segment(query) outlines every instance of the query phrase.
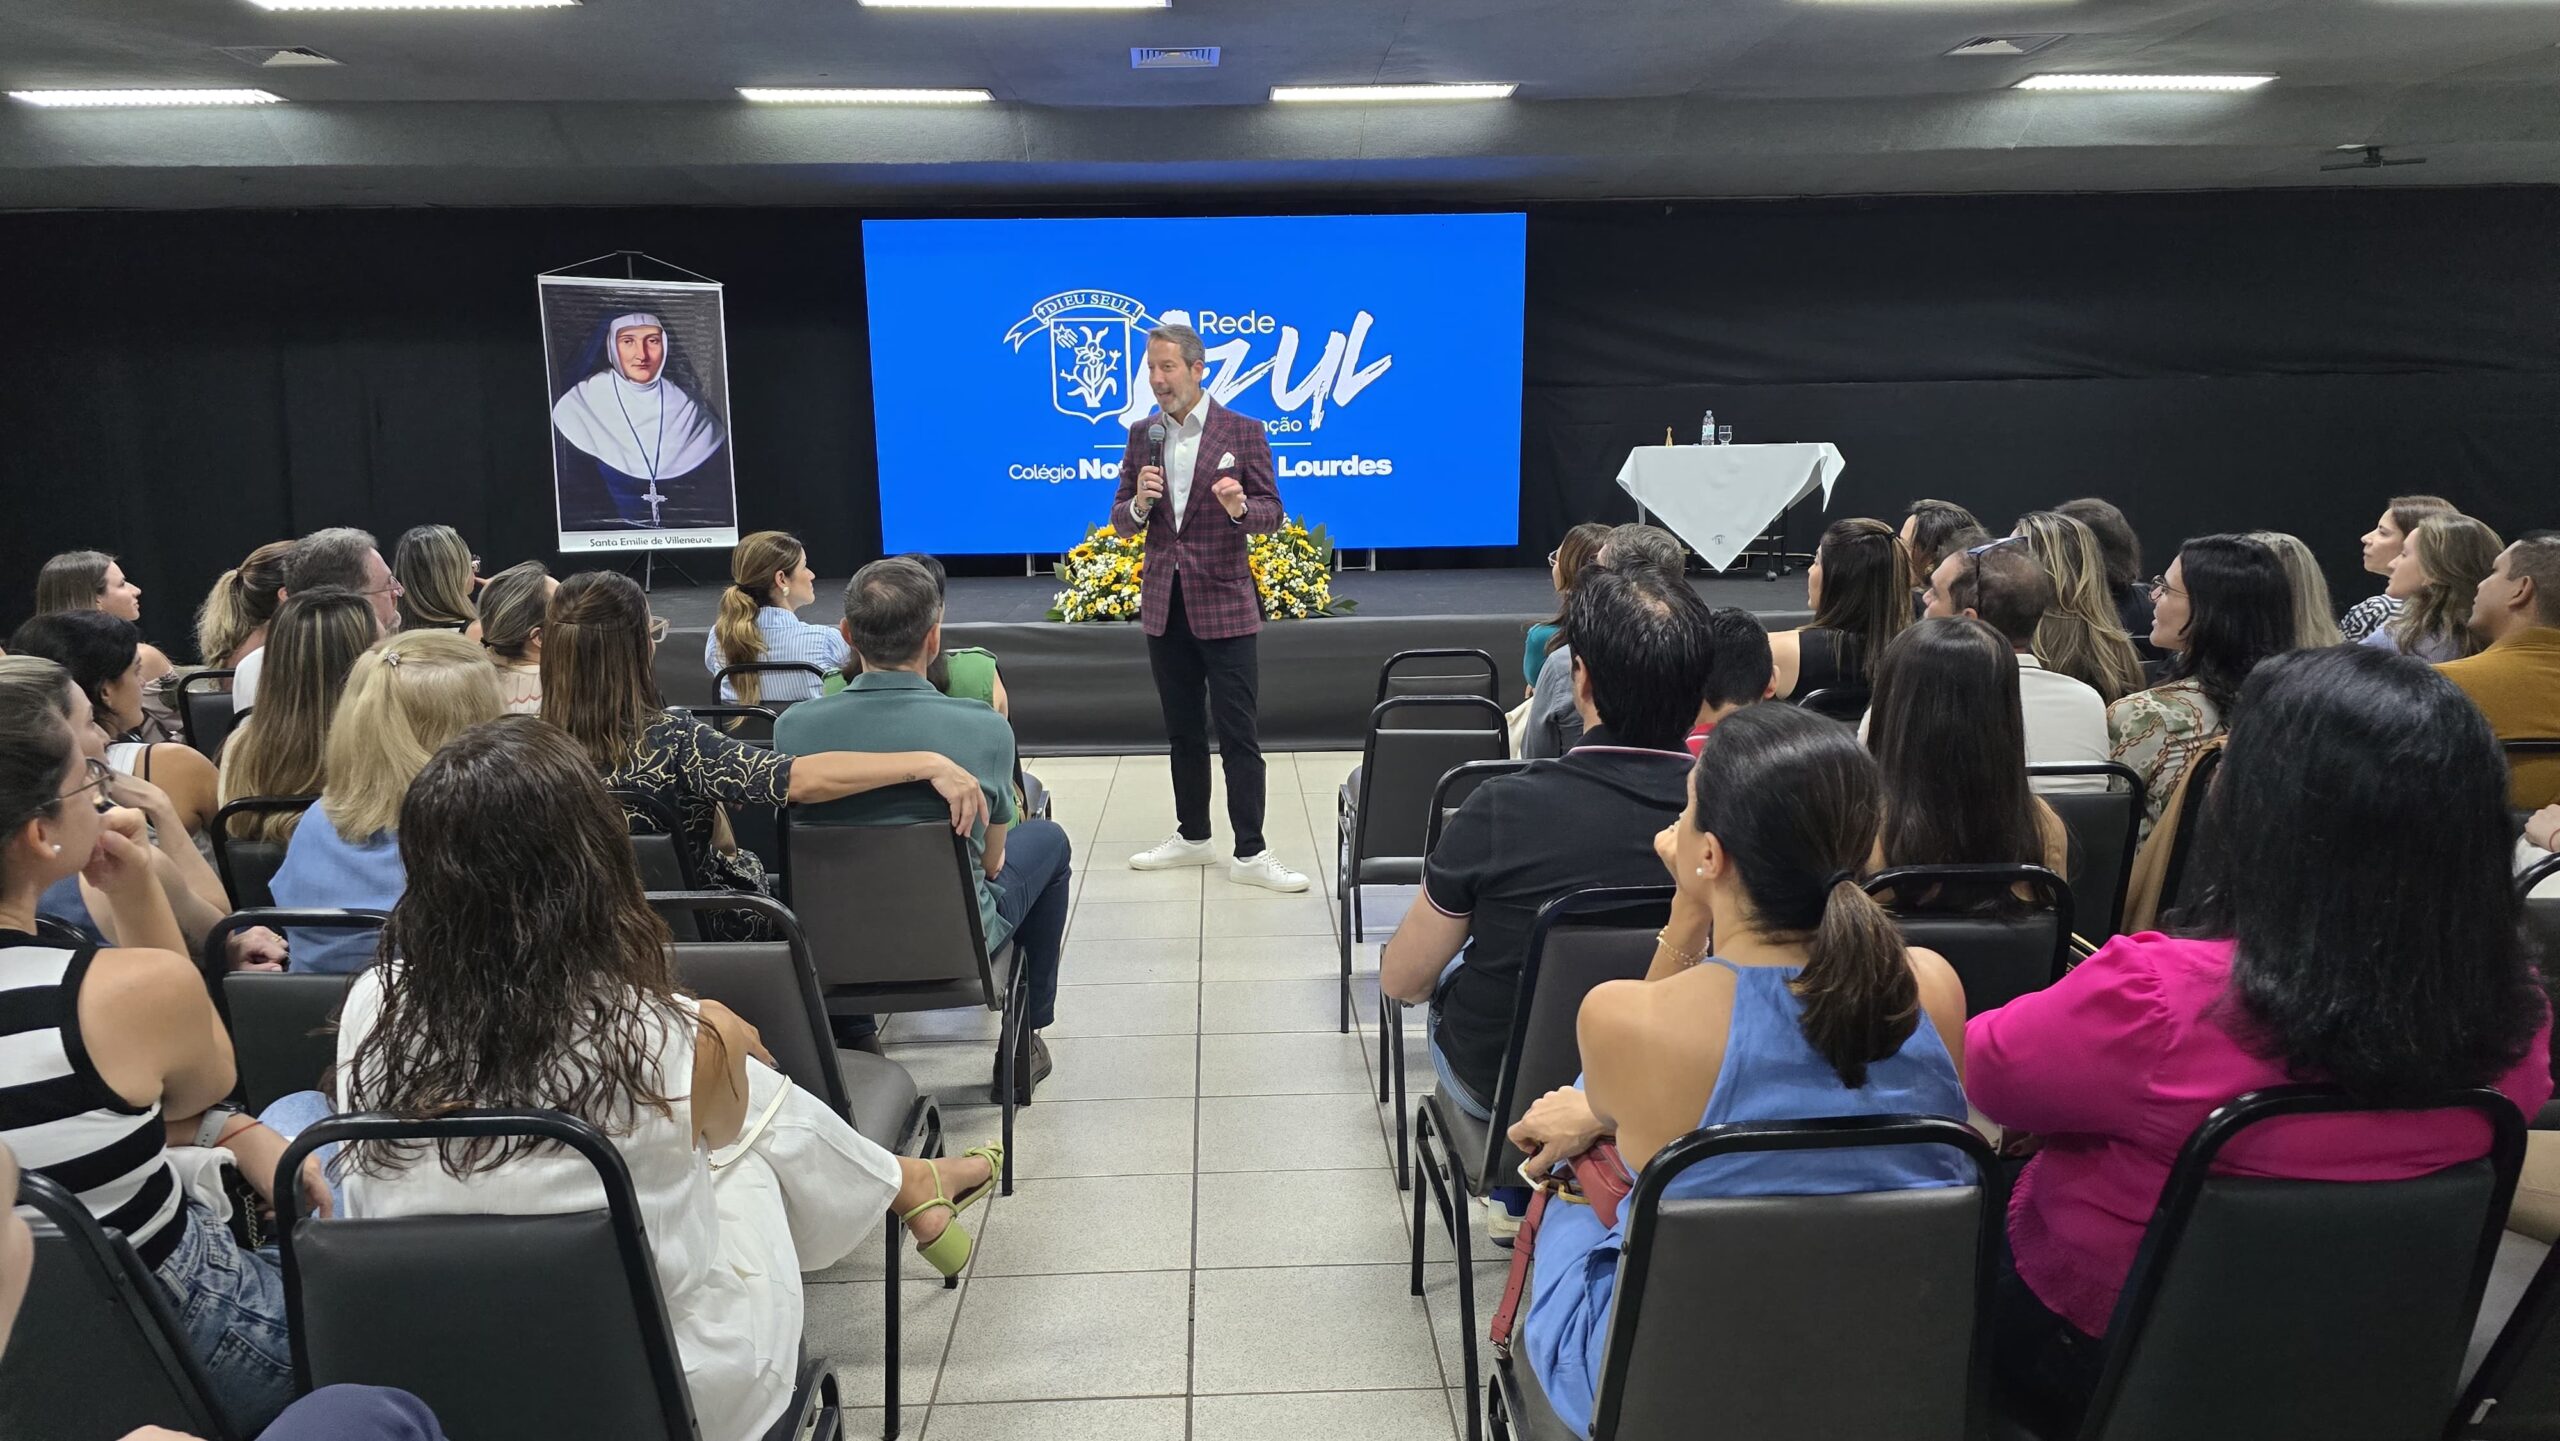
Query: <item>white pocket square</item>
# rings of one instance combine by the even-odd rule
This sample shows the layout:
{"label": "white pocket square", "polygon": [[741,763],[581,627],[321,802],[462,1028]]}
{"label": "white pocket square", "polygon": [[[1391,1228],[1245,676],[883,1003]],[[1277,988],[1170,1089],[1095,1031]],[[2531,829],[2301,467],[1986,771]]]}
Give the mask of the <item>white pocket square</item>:
{"label": "white pocket square", "polygon": [[1221,470],[1232,469],[1236,464],[1236,458],[1232,452],[1221,453],[1217,466]]}

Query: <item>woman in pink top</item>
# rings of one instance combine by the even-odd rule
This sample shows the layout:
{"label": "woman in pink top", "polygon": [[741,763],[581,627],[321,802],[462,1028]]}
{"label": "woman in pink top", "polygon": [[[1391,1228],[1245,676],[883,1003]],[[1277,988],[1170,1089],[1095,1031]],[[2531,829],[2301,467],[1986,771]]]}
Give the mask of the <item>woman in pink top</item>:
{"label": "woman in pink top", "polygon": [[[1985,1116],[2043,1142],[2013,1191],[2008,1230],[2014,1264],[2000,1297],[1994,1357],[2011,1386],[2075,1412],[2097,1377],[2115,1305],[2176,1154],[2211,1110],[2244,1092],[2295,1081],[2326,1081],[2386,1107],[2453,1088],[2495,1085],[2529,1116],[2553,1094],[2548,1019],[2505,870],[2509,836],[2504,757],[2476,708],[2427,665],[2352,647],[2280,656],[2257,667],[2242,692],[2221,775],[2209,798],[2196,873],[2212,884],[2178,920],[2180,934],[2118,937],[2051,988],[1972,1018],[1966,1029],[1967,1093]],[[2482,1155],[2488,1128],[2470,1114],[2415,1112],[2299,1118],[2263,1124],[2224,1152],[2224,1170],[2270,1177],[2343,1180],[2402,1179]]]}

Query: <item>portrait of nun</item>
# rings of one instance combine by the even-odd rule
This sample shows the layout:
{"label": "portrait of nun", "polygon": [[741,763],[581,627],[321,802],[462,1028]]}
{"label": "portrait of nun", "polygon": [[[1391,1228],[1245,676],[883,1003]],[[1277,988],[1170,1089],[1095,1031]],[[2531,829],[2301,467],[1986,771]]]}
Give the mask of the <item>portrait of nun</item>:
{"label": "portrait of nun", "polygon": [[654,313],[634,312],[614,316],[591,336],[577,371],[585,376],[557,398],[552,410],[562,485],[564,529],[683,528],[733,524],[722,419],[697,394],[699,387],[667,325]]}

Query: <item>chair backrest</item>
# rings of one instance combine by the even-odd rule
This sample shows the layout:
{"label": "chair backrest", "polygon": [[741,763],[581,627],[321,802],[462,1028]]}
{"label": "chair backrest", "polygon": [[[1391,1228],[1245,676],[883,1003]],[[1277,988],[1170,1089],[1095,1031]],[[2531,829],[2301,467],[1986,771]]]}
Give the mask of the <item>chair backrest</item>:
{"label": "chair backrest", "polygon": [[2190,866],[2195,857],[2197,839],[2208,803],[2212,784],[2223,760],[2224,749],[2217,745],[2198,754],[2189,767],[2183,782],[2186,792],[2163,869],[2163,878],[2157,909],[2163,916],[2187,900]]}
{"label": "chair backrest", "polygon": [[[1712,1415],[1718,1441],[1790,1441],[1811,1437],[1922,1441],[1963,1437],[1984,1393],[1985,1325],[2005,1212],[2003,1176],[1986,1140],[1958,1121],[1919,1115],[1719,1125],[1676,1140],[1647,1164],[1627,1204],[1626,1244],[1593,1407],[1593,1441],[1696,1435],[1699,1417]],[[1940,1145],[1959,1152],[1975,1171],[1972,1185],[1834,1195],[1666,1198],[1667,1189],[1696,1165],[1744,1151]]]}
{"label": "chair backrest", "polygon": [[1511,1145],[1506,1133],[1537,1099],[1554,1089],[1571,1085],[1582,1070],[1576,1026],[1582,1001],[1592,988],[1612,980],[1642,978],[1656,950],[1656,934],[1668,922],[1674,887],[1667,885],[1590,888],[1565,894],[1546,904],[1534,920],[1520,974],[1510,1030],[1491,1108],[1497,1121],[1488,1130],[1485,1164],[1477,1173],[1494,1185],[1513,1184],[1513,1172],[1528,1158]]}
{"label": "chair backrest", "polygon": [[[622,807],[630,832],[638,873],[645,892],[693,892],[707,889],[693,856],[683,844],[681,818],[653,796],[627,788],[611,788],[607,794]],[[699,933],[694,912],[685,912],[668,918],[678,940],[695,939]]]}
{"label": "chair backrest", "polygon": [[2068,777],[2104,777],[2104,790],[2037,790],[2036,795],[2054,810],[2070,837],[2070,885],[2077,907],[2075,926],[2080,934],[2098,943],[2117,934],[2144,811],[2145,791],[2139,774],[2124,764],[2111,762],[2032,763],[2027,767],[2030,781]]}
{"label": "chair backrest", "polygon": [[[465,1437],[638,1438],[696,1441],[692,1409],[628,1170],[610,1141],[580,1119],[549,1111],[468,1111],[422,1121],[377,1114],[332,1117],[307,1128],[289,1147],[281,1169],[289,1172],[323,1143],[531,1136],[576,1153],[592,1164],[604,1196],[603,1208],[551,1215],[429,1215],[366,1219],[306,1219],[295,1187],[278,1196],[283,1273],[298,1381],[305,1388],[352,1382],[406,1389],[426,1402],[448,1434]],[[412,1164],[439,1164],[429,1148]]]}
{"label": "chair backrest", "polygon": [[229,823],[237,816],[303,813],[318,801],[318,795],[280,797],[243,797],[221,806],[209,828],[217,872],[234,908],[265,908],[275,906],[270,883],[284,861],[287,842],[234,838]]}
{"label": "chair backrest", "polygon": [[0,1435],[12,1438],[107,1437],[153,1425],[214,1441],[230,1441],[234,1434],[221,1418],[206,1377],[175,1317],[163,1284],[144,1268],[120,1233],[107,1232],[74,1196],[40,1174],[22,1172],[16,1203],[35,1211],[33,1269],[23,1309],[0,1365]]}
{"label": "chair backrest", "polygon": [[2507,1097],[2486,1089],[2448,1092],[2423,1109],[2468,1109],[2489,1122],[2493,1138],[2484,1156],[2399,1182],[2323,1182],[2212,1174],[2219,1152],[2251,1126],[2287,1117],[2367,1111],[2329,1086],[2287,1086],[2246,1094],[2219,1108],[2196,1129],[2171,1171],[2111,1320],[2106,1360],[2080,1433],[2084,1441],[2229,1436],[2264,1441],[2378,1441],[2440,1434],[2453,1405],[2470,1331],[2494,1257],[2521,1159],[2524,1121]]}
{"label": "chair backrest", "polygon": [[[2544,772],[2560,772],[2560,737],[2522,737],[2503,740],[2501,744],[2512,771],[2521,763],[2532,759],[2543,763],[2535,768]],[[2560,802],[2560,780],[2553,780],[2553,788],[2539,797],[2542,803]]]}
{"label": "chair backrest", "polygon": [[379,929],[388,916],[379,910],[271,909],[238,910],[217,922],[207,934],[198,959],[234,1044],[240,1096],[253,1114],[284,1095],[320,1087],[336,1056],[336,1020],[356,973],[322,974],[228,970],[226,948],[233,932],[255,926],[331,929]]}
{"label": "chair backrest", "polygon": [[[1469,648],[1425,648],[1397,652],[1381,665],[1373,706],[1395,698],[1413,696],[1477,696],[1499,703],[1498,674],[1494,660],[1484,650]],[[1392,725],[1421,724],[1425,718],[1417,713],[1393,712],[1385,723]]]}
{"label": "chair backrest", "polygon": [[1426,856],[1434,849],[1447,822],[1475,790],[1490,779],[1525,770],[1532,762],[1518,759],[1470,761],[1443,774],[1436,785],[1426,824],[1422,854]]}
{"label": "chair backrest", "polygon": [[232,683],[236,672],[229,669],[206,669],[189,673],[180,679],[177,689],[177,705],[189,745],[218,763],[224,744],[235,723]]}
{"label": "chair backrest", "polygon": [[1842,687],[1826,687],[1816,689],[1794,698],[1794,703],[1801,708],[1855,726],[1864,715],[1870,703],[1870,691],[1864,688]]}
{"label": "chair backrest", "polygon": [[843,1114],[849,1113],[849,1100],[806,938],[791,910],[769,898],[717,891],[649,894],[649,903],[663,915],[745,911],[763,917],[780,939],[767,941],[680,941],[673,950],[680,983],[695,995],[720,1002],[756,1028],[781,1074]]}
{"label": "chair backrest", "polygon": [[[1969,1015],[1994,1009],[2021,995],[2040,990],[2059,979],[2069,965],[2075,901],[2070,886],[2050,870],[2035,865],[1948,865],[1888,868],[1862,883],[1871,894],[1892,896],[1889,908],[1908,945],[1938,951],[1954,968],[1965,990]],[[2034,897],[1988,910],[1966,910],[1931,902],[1932,891],[1943,897],[1954,891],[1969,899],[2006,892],[2019,883],[2029,887]]]}
{"label": "chair backrest", "polygon": [[770,748],[778,710],[768,705],[697,704],[670,708],[678,713],[713,726],[727,735],[744,743]]}
{"label": "chair backrest", "polygon": [[[760,661],[724,666],[714,673],[712,692],[715,701],[728,694],[727,687],[733,678],[751,674],[763,677],[790,675],[806,676],[812,683],[812,697],[822,691],[827,673],[821,666],[806,662]],[[759,700],[759,707],[777,712],[798,701],[767,699]],[[686,708],[699,712],[704,707],[690,706]],[[764,688],[760,679],[759,689]]]}
{"label": "chair backrest", "polygon": [[795,877],[795,911],[808,938],[821,988],[908,988],[976,980],[990,1009],[1001,1002],[988,956],[965,839],[941,821],[879,826],[811,824],[786,814],[782,833]]}
{"label": "chair backrest", "polygon": [[1434,795],[1443,774],[1473,761],[1507,759],[1509,748],[1506,713],[1494,701],[1478,695],[1426,695],[1391,698],[1374,707],[1361,765],[1350,858],[1354,865],[1369,858],[1422,856]]}

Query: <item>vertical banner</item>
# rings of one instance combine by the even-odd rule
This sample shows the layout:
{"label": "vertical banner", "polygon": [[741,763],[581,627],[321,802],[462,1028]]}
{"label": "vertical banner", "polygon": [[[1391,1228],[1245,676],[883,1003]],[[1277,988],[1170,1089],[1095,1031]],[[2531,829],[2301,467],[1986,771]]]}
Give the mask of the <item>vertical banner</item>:
{"label": "vertical banner", "polygon": [[645,281],[545,275],[538,277],[545,345],[559,545],[561,552],[731,547],[738,541],[722,290],[718,283]]}

